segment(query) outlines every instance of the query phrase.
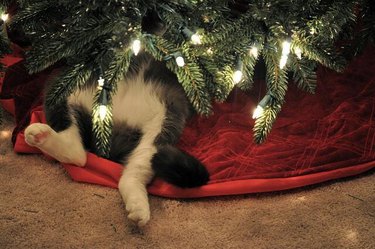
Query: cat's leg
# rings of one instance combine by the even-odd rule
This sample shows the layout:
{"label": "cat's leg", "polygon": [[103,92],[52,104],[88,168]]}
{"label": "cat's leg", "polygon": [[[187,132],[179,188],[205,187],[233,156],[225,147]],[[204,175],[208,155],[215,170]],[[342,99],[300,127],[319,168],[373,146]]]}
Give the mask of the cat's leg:
{"label": "cat's leg", "polygon": [[154,175],[151,164],[152,157],[158,151],[154,143],[155,138],[159,132],[154,131],[144,134],[136,148],[132,152],[128,158],[122,175],[120,179],[118,187],[122,197],[125,203],[126,209],[129,213],[128,218],[133,221],[139,226],[143,226],[150,220],[150,212],[147,189],[146,188],[147,184],[151,181]]}
{"label": "cat's leg", "polygon": [[69,163],[74,164],[78,166],[84,166],[86,163],[86,159],[87,155],[82,143],[80,133],[78,128],[76,124],[72,123],[67,129],[57,132],[50,127],[49,125],[41,123],[35,123],[28,126],[25,130],[25,139],[26,143],[37,148],[59,161],[65,163]]}

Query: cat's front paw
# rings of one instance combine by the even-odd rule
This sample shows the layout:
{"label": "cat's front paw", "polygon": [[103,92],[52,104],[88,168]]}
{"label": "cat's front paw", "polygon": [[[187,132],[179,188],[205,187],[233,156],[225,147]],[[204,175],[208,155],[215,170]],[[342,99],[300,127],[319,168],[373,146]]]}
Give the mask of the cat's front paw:
{"label": "cat's front paw", "polygon": [[38,147],[43,145],[45,141],[46,141],[53,131],[51,127],[46,124],[40,123],[33,123],[26,128],[24,133],[25,135],[25,142],[29,145],[34,147]]}
{"label": "cat's front paw", "polygon": [[140,227],[145,226],[150,219],[150,211],[149,207],[148,200],[144,200],[144,198],[131,198],[133,199],[129,199],[126,203],[126,209],[129,213],[128,218],[134,222]]}

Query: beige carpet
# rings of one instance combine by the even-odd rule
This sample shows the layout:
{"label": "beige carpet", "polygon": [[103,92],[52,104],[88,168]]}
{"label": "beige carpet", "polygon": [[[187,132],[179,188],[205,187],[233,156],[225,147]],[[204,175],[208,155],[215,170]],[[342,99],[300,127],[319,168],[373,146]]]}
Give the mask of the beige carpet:
{"label": "beige carpet", "polygon": [[99,186],[73,182],[58,163],[53,163],[38,155],[17,155],[12,150],[9,138],[13,123],[8,115],[0,129],[0,248],[174,248],[257,248],[375,248],[375,176],[372,172],[359,176],[295,190],[275,193],[209,198],[194,200],[176,200],[154,197],[150,198],[152,218],[149,224],[143,229],[138,229],[127,220],[123,205],[119,194],[116,190]]}

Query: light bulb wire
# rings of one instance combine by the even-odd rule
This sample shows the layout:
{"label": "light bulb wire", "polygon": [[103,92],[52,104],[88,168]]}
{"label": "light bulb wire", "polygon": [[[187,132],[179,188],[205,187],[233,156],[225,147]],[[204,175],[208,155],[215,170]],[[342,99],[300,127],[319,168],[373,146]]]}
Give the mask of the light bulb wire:
{"label": "light bulb wire", "polygon": [[241,71],[242,73],[243,67],[243,63],[240,56],[238,54],[236,57],[236,61],[235,70],[237,71]]}
{"label": "light bulb wire", "polygon": [[194,34],[194,32],[188,28],[183,26],[180,28],[180,29],[183,34],[186,38],[191,39],[191,38]]}
{"label": "light bulb wire", "polygon": [[104,105],[107,106],[108,102],[108,89],[104,87],[103,88],[100,93],[99,99],[99,103],[100,105]]}
{"label": "light bulb wire", "polygon": [[269,93],[267,93],[258,104],[260,106],[263,108],[267,107],[272,101],[272,97],[273,98],[271,94]]}
{"label": "light bulb wire", "polygon": [[[99,98],[99,105],[102,105],[107,106],[109,102],[109,95],[112,89],[112,86],[107,82],[103,76],[100,76],[98,81],[101,80],[105,81],[104,82],[103,86],[101,86]],[[103,70],[102,66],[99,66],[99,74],[102,75],[103,75]]]}

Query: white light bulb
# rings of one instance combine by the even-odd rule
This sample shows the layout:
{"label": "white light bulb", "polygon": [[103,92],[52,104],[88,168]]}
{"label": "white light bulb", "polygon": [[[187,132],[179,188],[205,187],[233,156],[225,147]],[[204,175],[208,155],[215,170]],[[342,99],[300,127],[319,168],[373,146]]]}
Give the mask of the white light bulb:
{"label": "white light bulb", "polygon": [[298,58],[298,59],[302,59],[302,52],[301,48],[297,47],[294,49],[294,51],[295,53]]}
{"label": "white light bulb", "polygon": [[282,47],[282,55],[289,55],[290,51],[291,44],[290,42],[286,40],[286,41],[283,42]]}
{"label": "white light bulb", "polygon": [[282,69],[286,66],[288,58],[288,56],[286,55],[282,55],[282,58],[281,56],[279,67],[280,65],[280,69]]}
{"label": "white light bulb", "polygon": [[233,75],[233,80],[235,84],[239,83],[241,80],[243,75],[242,71],[238,70],[236,70]]}
{"label": "white light bulb", "polygon": [[253,46],[250,50],[250,54],[256,58],[258,57],[258,48],[255,46]]}
{"label": "white light bulb", "polygon": [[139,52],[141,48],[141,41],[139,39],[135,39],[137,40],[134,40],[132,44],[132,49],[135,56],[136,54],[136,57]]}
{"label": "white light bulb", "polygon": [[177,56],[175,60],[177,65],[180,67],[183,67],[185,65],[184,58],[181,56]]}
{"label": "white light bulb", "polygon": [[99,116],[102,121],[105,119],[107,112],[107,106],[105,105],[100,105],[99,108]]}
{"label": "white light bulb", "polygon": [[9,14],[5,13],[4,13],[2,15],[1,13],[1,18],[5,23],[9,18]]}
{"label": "white light bulb", "polygon": [[258,117],[262,116],[263,112],[264,112],[264,108],[259,105],[258,105],[256,109],[254,110],[252,118],[255,119],[260,118]]}
{"label": "white light bulb", "polygon": [[197,45],[200,44],[201,44],[201,37],[197,34],[196,33],[192,35],[191,38],[192,43]]}
{"label": "white light bulb", "polygon": [[101,88],[104,86],[104,81],[105,81],[101,76],[98,80],[98,87]]}

